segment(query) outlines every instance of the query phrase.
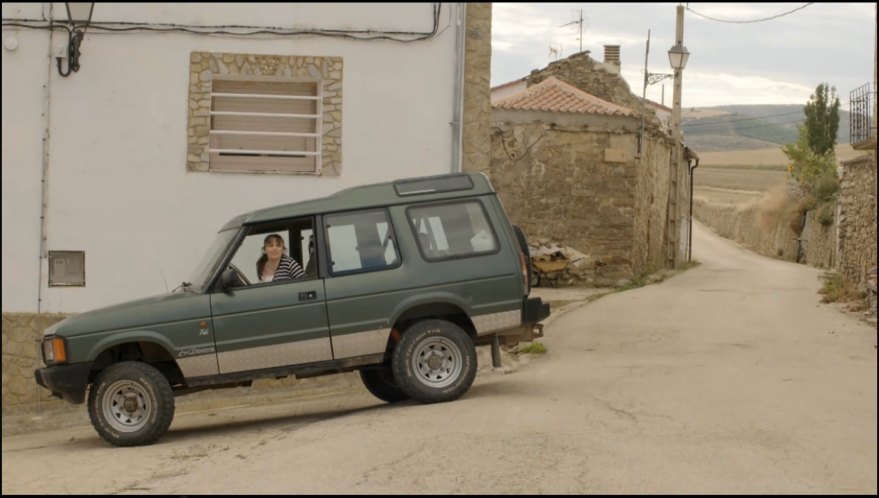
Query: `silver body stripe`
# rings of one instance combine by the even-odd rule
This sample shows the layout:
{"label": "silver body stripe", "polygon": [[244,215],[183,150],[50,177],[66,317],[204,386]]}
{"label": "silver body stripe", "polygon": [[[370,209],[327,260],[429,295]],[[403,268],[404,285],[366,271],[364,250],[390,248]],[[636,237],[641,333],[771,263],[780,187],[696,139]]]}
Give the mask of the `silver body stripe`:
{"label": "silver body stripe", "polygon": [[477,335],[481,336],[499,330],[515,327],[521,325],[521,310],[510,311],[473,316],[471,318],[476,330]]}
{"label": "silver body stripe", "polygon": [[323,361],[332,359],[329,338],[317,339],[284,343],[219,353],[218,360],[221,373],[236,372]]}
{"label": "silver body stripe", "polygon": [[184,377],[187,378],[219,374],[216,353],[207,354],[177,359],[177,363]]}
{"label": "silver body stripe", "polygon": [[390,329],[381,329],[336,336],[332,338],[333,350],[336,359],[379,353],[384,353],[390,333]]}

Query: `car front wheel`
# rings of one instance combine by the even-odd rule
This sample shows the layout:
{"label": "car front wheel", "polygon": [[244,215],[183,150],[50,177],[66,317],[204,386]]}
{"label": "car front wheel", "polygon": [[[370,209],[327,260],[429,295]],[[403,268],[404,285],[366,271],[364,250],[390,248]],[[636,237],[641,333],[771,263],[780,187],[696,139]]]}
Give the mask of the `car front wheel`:
{"label": "car front wheel", "polygon": [[174,396],[168,380],[156,369],[148,364],[132,361],[126,361],[111,365],[97,377],[89,393],[88,406],[91,423],[102,438],[116,446],[138,446],[151,444],[166,432],[172,421],[175,409]]}
{"label": "car front wheel", "polygon": [[394,377],[402,390],[414,400],[424,403],[432,403],[450,401],[458,398],[468,390],[474,381],[477,369],[476,352],[472,340],[459,326],[445,320],[431,319],[418,322],[406,330],[396,347],[392,363]]}

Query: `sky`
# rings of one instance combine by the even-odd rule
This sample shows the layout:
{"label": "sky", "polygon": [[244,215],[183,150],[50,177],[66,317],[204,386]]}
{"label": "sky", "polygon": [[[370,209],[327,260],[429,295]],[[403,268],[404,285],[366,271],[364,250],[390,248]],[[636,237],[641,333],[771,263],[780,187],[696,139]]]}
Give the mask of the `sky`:
{"label": "sky", "polygon": [[[844,111],[848,109],[849,92],[873,80],[874,71],[876,16],[875,3],[684,3],[683,42],[690,54],[682,79],[682,108],[750,104],[805,104],[818,84],[825,83],[835,86]],[[604,45],[620,45],[621,73],[635,95],[642,95],[647,34],[650,30],[649,73],[671,73],[667,51],[674,44],[677,3],[493,3],[491,85],[495,86],[527,76],[534,69],[543,68],[556,58],[551,47],[565,57],[580,51],[578,20],[582,8],[583,26],[582,49],[591,51],[590,57],[598,61],[604,61]],[[670,107],[673,89],[672,78],[647,86],[647,98],[662,103]],[[772,18],[757,22],[744,22]]]}

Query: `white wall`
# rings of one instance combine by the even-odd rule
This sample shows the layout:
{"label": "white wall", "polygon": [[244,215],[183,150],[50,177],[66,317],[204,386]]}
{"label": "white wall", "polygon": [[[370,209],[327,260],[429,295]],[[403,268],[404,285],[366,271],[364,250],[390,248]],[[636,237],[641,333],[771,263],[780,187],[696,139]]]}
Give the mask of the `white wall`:
{"label": "white wall", "polygon": [[[63,79],[48,58],[49,31],[3,28],[3,38],[16,37],[18,48],[2,51],[3,179],[3,312],[33,312],[37,311],[44,85],[49,87],[50,156],[48,182],[47,250],[83,250],[86,254],[86,286],[81,288],[47,288],[46,261],[43,265],[42,312],[77,312],[162,292],[177,285],[188,276],[220,225],[245,211],[327,195],[349,186],[450,171],[455,67],[455,5],[443,4],[438,37],[419,42],[360,41],[323,37],[225,37],[170,33],[110,34],[89,30],[82,44],[81,70]],[[191,51],[230,52],[306,56],[343,57],[342,175],[337,177],[186,172],[189,55]],[[99,4],[95,5],[94,20],[207,24],[240,24],[269,26],[429,31],[432,26],[433,4]],[[39,18],[41,5],[3,4],[3,17]]]}

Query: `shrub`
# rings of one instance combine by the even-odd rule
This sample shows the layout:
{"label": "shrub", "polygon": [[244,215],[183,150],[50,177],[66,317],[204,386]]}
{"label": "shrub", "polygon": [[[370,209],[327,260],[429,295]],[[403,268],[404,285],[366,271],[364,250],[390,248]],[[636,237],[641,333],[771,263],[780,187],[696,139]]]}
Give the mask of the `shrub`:
{"label": "shrub", "polygon": [[543,354],[547,351],[545,346],[541,342],[535,341],[524,347],[519,347],[519,353]]}
{"label": "shrub", "polygon": [[839,188],[839,180],[833,176],[825,175],[817,179],[813,185],[811,191],[812,196],[820,203],[824,203],[834,201]]}
{"label": "shrub", "polygon": [[816,213],[818,221],[820,222],[822,226],[827,226],[831,225],[835,222],[836,204],[835,202],[827,202],[822,204],[817,208]]}

